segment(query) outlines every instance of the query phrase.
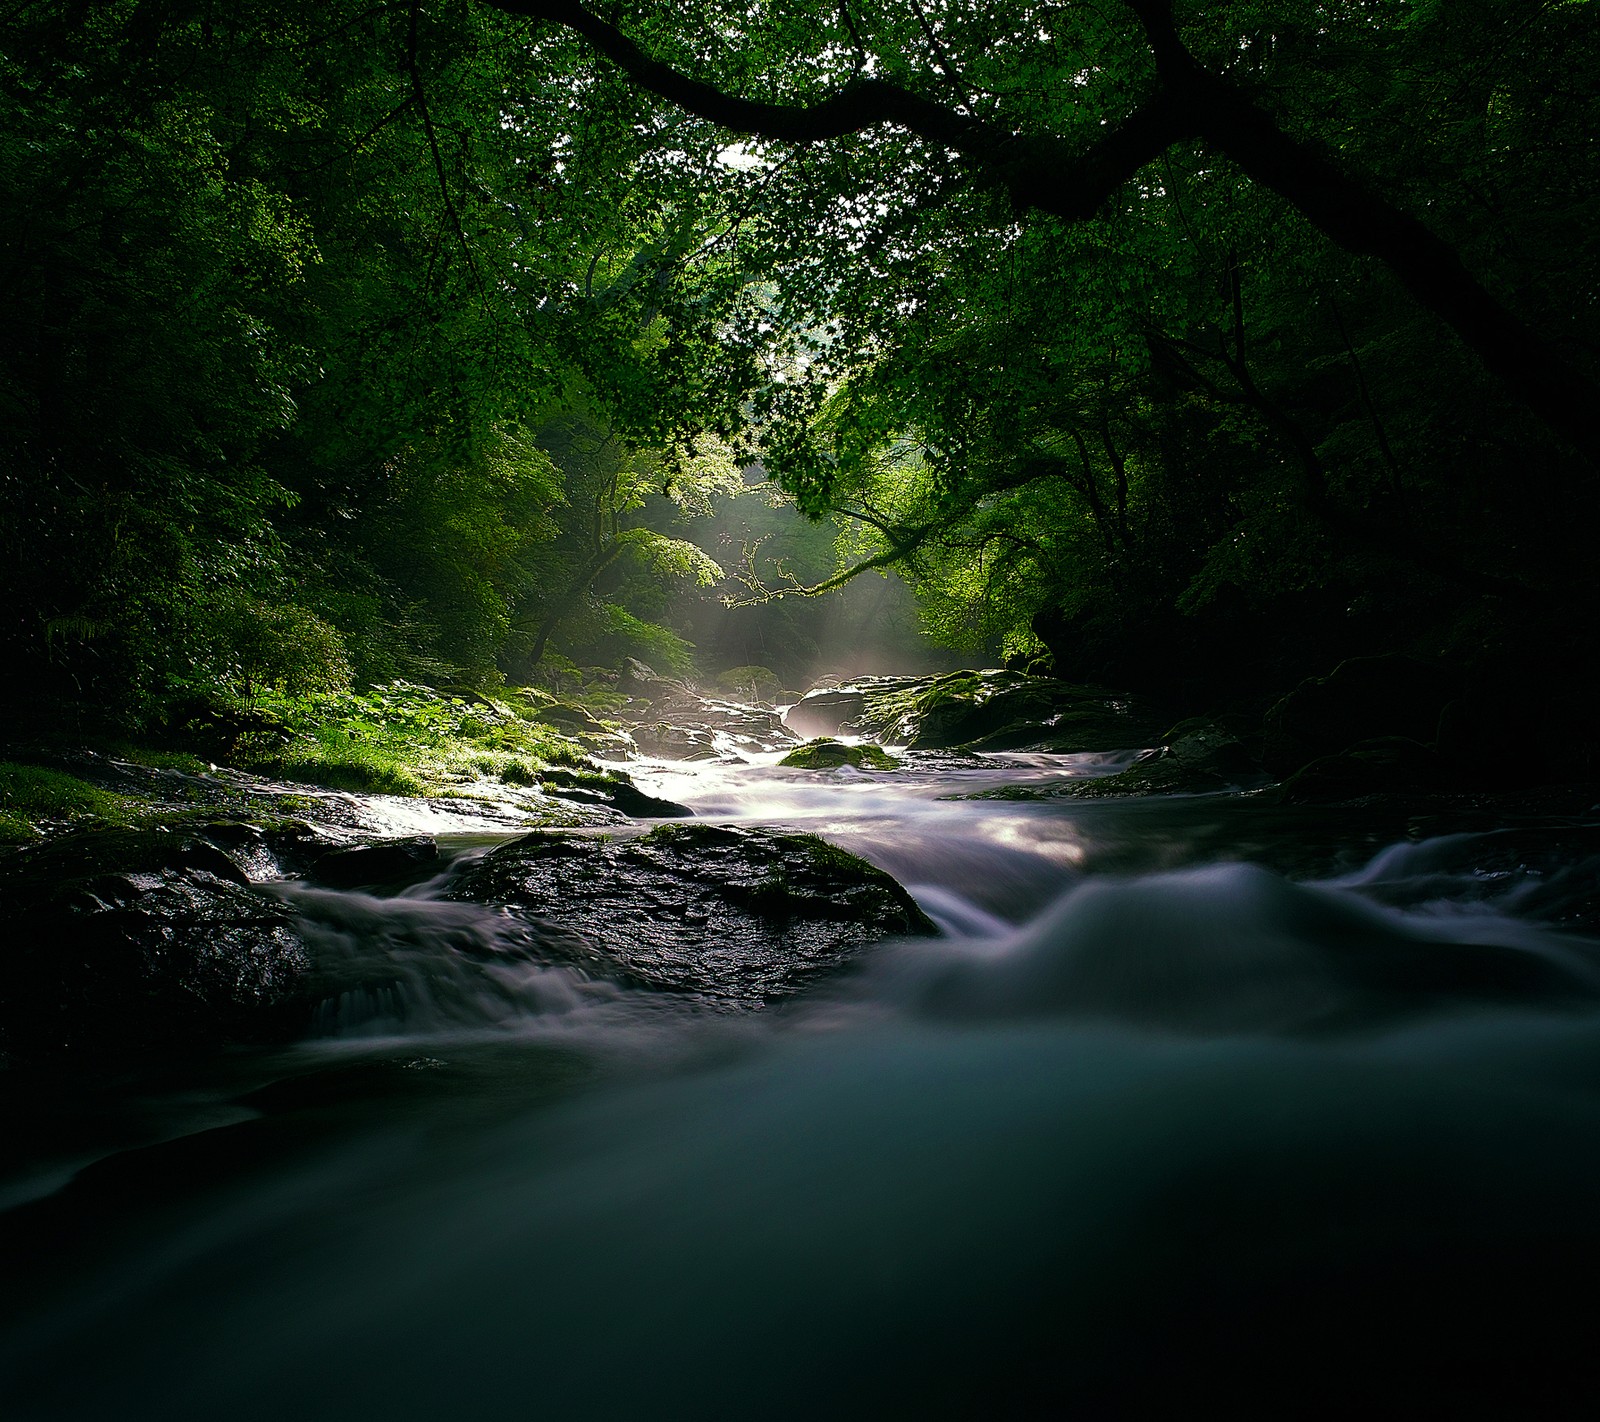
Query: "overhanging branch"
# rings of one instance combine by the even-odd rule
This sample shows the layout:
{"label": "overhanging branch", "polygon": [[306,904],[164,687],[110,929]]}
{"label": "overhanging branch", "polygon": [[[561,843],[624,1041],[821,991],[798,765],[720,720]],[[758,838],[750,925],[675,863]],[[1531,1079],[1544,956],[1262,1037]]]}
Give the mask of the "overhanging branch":
{"label": "overhanging branch", "polygon": [[1292,137],[1230,80],[1205,70],[1184,45],[1168,0],[1123,0],[1143,28],[1157,71],[1156,93],[1086,146],[1049,134],[1018,135],[988,121],[964,115],[884,80],[859,78],[813,105],[774,104],[727,94],[646,54],[628,36],[574,0],[485,0],[506,13],[561,24],[581,35],[645,89],[736,134],[802,144],[836,138],[891,123],[969,160],[980,177],[1004,186],[1015,204],[1074,221],[1091,217],[1140,169],[1182,138],[1197,138],[1293,206],[1336,245],[1384,263],[1418,302],[1446,322],[1513,395],[1600,470],[1600,425],[1591,414],[1600,404],[1597,380],[1493,296],[1465,267],[1453,246],[1345,170],[1330,149]]}

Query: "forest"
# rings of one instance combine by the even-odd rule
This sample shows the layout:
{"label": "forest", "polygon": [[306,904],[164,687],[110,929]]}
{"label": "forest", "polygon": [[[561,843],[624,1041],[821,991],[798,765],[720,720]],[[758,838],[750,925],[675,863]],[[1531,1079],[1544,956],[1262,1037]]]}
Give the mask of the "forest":
{"label": "forest", "polygon": [[[1162,4],[723,7],[606,20],[576,4],[220,6],[147,3],[15,5],[5,17],[0,242],[8,275],[0,391],[7,666],[12,716],[97,718],[136,734],[181,725],[205,705],[393,680],[491,689],[566,661],[693,667],[690,602],[791,619],[800,593],[885,570],[914,587],[925,633],[966,655],[1226,704],[1272,695],[1350,655],[1407,651],[1458,663],[1486,698],[1533,673],[1565,707],[1591,652],[1598,156],[1588,4],[1260,3],[1186,15]],[[755,507],[786,500],[820,523],[816,535]],[[1593,706],[1543,731],[1577,744]]]}
{"label": "forest", "polygon": [[0,1414],[49,1422],[486,1417],[1087,1418],[1436,1416],[1593,1417],[1600,1154],[1600,582],[1600,5],[1588,0],[324,0],[0,0],[0,1240]]}

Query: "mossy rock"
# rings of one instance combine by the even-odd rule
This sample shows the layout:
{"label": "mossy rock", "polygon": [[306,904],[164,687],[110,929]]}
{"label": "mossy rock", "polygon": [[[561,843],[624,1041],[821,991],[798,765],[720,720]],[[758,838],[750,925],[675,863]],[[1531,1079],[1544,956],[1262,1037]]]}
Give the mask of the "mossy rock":
{"label": "mossy rock", "polygon": [[769,669],[758,665],[747,665],[728,669],[718,674],[715,679],[717,688],[728,695],[740,697],[766,705],[772,705],[782,688],[781,679]]}
{"label": "mossy rock", "polygon": [[814,836],[699,824],[663,826],[640,838],[608,840],[561,832],[539,832],[503,846],[467,867],[448,890],[447,897],[500,905],[528,922],[536,955],[630,985],[684,994],[718,1007],[759,1007],[801,991],[889,935],[935,933],[931,923],[895,879],[870,864]]}
{"label": "mossy rock", "polygon": [[855,769],[886,770],[897,768],[900,763],[878,746],[870,744],[850,745],[831,738],[819,738],[800,747],[783,757],[779,764],[785,767],[813,770],[829,770],[847,766]]}
{"label": "mossy rock", "polygon": [[1261,768],[1246,746],[1212,722],[1195,720],[1173,727],[1172,740],[1116,774],[1037,786],[1025,785],[1006,786],[964,798],[1005,800],[1108,799],[1158,795],[1205,794],[1252,787],[1263,780]]}
{"label": "mossy rock", "polygon": [[0,762],[0,841],[23,842],[37,837],[41,825],[93,816],[110,820],[123,819],[126,807],[121,797],[65,771],[36,765]]}
{"label": "mossy rock", "polygon": [[570,734],[576,732],[607,732],[607,728],[590,711],[567,702],[558,702],[534,708],[528,719],[551,726]]}

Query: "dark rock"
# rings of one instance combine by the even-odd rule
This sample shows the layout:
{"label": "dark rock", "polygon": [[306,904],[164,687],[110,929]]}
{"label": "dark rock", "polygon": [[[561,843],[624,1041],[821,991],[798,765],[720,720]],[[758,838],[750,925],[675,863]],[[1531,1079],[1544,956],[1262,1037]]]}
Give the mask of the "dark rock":
{"label": "dark rock", "polygon": [[1066,752],[1115,750],[1155,744],[1161,724],[1130,698],[1098,687],[1085,687],[1005,669],[955,672],[933,677],[865,677],[846,685],[810,692],[784,716],[787,726],[798,735],[829,736],[846,731],[889,745],[904,745],[917,750],[940,750],[961,747],[977,751],[1028,749]]}
{"label": "dark rock", "polygon": [[900,763],[876,745],[868,744],[851,745],[829,738],[823,738],[811,742],[789,753],[778,763],[785,767],[816,770],[829,770],[847,766],[857,769],[886,770],[896,768]]}
{"label": "dark rock", "polygon": [[1442,711],[1457,693],[1457,679],[1450,671],[1404,656],[1353,658],[1341,663],[1327,676],[1307,679],[1268,710],[1264,719],[1264,762],[1274,775],[1288,775],[1320,757],[1341,752],[1358,743],[1392,736],[1423,744],[1435,743]]}
{"label": "dark rock", "polygon": [[308,1014],[317,994],[308,953],[295,931],[293,910],[250,886],[240,866],[209,841],[178,831],[100,830],[74,832],[8,857],[0,874],[0,919],[7,924],[7,944],[0,972],[0,1056],[22,1061],[62,1050],[109,1055],[136,1048],[203,1045],[279,1038],[292,1033]]}
{"label": "dark rock", "polygon": [[783,722],[796,735],[807,737],[834,736],[854,724],[865,711],[867,702],[864,691],[831,688],[808,693],[784,714]]}
{"label": "dark rock", "polygon": [[691,817],[694,812],[687,806],[645,793],[630,783],[618,782],[611,789],[611,804],[621,812],[634,818],[674,818]]}
{"label": "dark rock", "polygon": [[580,803],[602,805],[634,818],[675,818],[692,816],[693,812],[688,806],[649,795],[640,790],[625,776],[592,774],[551,768],[540,773],[541,786],[550,794]]}
{"label": "dark rock", "polygon": [[961,746],[980,751],[1031,749],[1068,753],[1109,751],[1156,744],[1161,726],[1132,699],[1101,688],[1083,686],[1006,671],[952,673],[915,686],[875,694],[863,723],[875,736],[887,716],[898,715],[895,726],[882,729],[885,741],[908,744],[912,749],[940,749]]}
{"label": "dark rock", "polygon": [[1313,760],[1284,781],[1279,792],[1284,803],[1296,804],[1345,802],[1373,795],[1427,793],[1447,788],[1451,780],[1448,766],[1430,747],[1397,736],[1361,742],[1342,752]]}
{"label": "dark rock", "polygon": [[879,869],[812,836],[704,825],[664,826],[639,839],[606,841],[563,832],[538,832],[504,846],[466,868],[446,893],[451,898],[503,905],[514,914],[551,924],[567,936],[547,938],[551,957],[627,983],[687,994],[717,1005],[757,1007],[800,991],[886,936],[936,931],[902,887]]}
{"label": "dark rock", "polygon": [[306,877],[322,886],[342,889],[390,884],[409,879],[437,868],[439,853],[437,844],[431,836],[411,836],[404,838],[334,850],[319,857],[309,868]]}

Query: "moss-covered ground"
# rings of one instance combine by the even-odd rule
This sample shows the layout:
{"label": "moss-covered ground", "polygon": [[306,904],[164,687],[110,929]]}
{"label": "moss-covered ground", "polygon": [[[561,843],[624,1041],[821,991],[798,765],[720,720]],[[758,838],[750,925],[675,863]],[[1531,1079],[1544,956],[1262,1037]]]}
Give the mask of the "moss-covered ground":
{"label": "moss-covered ground", "polygon": [[[533,689],[512,691],[501,698],[449,694],[415,684],[398,682],[362,693],[330,693],[294,698],[267,694],[243,706],[217,707],[215,714],[174,730],[165,746],[73,742],[71,747],[99,752],[100,761],[74,764],[70,750],[45,744],[10,749],[0,767],[0,843],[21,843],[66,827],[90,823],[130,825],[173,814],[188,799],[204,799],[204,790],[185,781],[225,767],[317,787],[362,792],[471,798],[488,781],[514,787],[537,787],[546,775],[604,783],[611,778],[586,756],[583,746],[545,718],[553,699]],[[159,784],[126,775],[106,784],[106,757],[150,770],[179,772]],[[281,794],[270,803],[276,813],[293,808]]]}

